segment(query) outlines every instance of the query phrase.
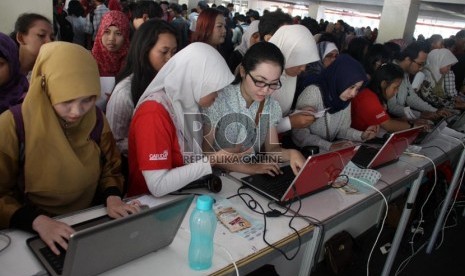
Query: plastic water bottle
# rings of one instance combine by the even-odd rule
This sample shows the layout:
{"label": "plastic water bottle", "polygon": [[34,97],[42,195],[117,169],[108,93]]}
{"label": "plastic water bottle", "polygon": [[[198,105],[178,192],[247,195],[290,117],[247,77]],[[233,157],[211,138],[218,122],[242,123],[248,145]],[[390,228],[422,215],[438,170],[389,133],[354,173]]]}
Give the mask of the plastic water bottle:
{"label": "plastic water bottle", "polygon": [[188,256],[189,264],[190,267],[195,270],[204,270],[210,268],[212,264],[213,250],[213,242],[217,221],[216,217],[212,209],[213,202],[213,198],[207,195],[198,196],[196,207],[192,213],[190,219],[190,227],[191,237]]}

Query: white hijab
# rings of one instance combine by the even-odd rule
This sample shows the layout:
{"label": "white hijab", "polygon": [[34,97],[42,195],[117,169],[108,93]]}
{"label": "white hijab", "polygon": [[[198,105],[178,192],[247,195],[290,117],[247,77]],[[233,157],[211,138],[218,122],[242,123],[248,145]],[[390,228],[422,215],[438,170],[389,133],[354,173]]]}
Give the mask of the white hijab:
{"label": "white hijab", "polygon": [[433,75],[434,78],[436,82],[439,81],[442,75],[440,72],[440,68],[445,67],[449,65],[453,65],[458,62],[457,58],[455,56],[449,49],[445,48],[440,48],[442,49],[435,49],[431,51],[428,55],[427,60],[427,65]]}
{"label": "white hijab", "polygon": [[[283,54],[285,58],[285,69],[314,62],[319,61],[320,59],[314,38],[310,31],[303,25],[284,25],[278,29],[269,41],[277,46]],[[281,79],[282,87],[273,93],[273,98],[278,101],[285,117],[290,110],[295,92],[297,77],[289,77],[284,71]]]}
{"label": "white hijab", "polygon": [[201,131],[194,131],[193,126],[189,125],[185,129],[184,114],[194,114],[191,117],[197,126],[201,126],[200,108],[198,104],[200,98],[212,93],[220,90],[230,84],[235,79],[225,61],[218,51],[208,44],[197,42],[189,45],[176,54],[164,65],[139,99],[136,109],[144,102],[151,100],[161,103],[168,111],[178,131],[178,139],[180,143],[181,150],[188,153],[201,154],[201,149],[195,146],[194,141],[201,142],[202,136]]}
{"label": "white hijab", "polygon": [[253,20],[244,32],[243,36],[242,37],[241,44],[236,47],[235,50],[239,51],[242,55],[245,55],[246,51],[250,48],[250,40],[253,34],[258,32],[259,30],[258,31],[259,20]]}

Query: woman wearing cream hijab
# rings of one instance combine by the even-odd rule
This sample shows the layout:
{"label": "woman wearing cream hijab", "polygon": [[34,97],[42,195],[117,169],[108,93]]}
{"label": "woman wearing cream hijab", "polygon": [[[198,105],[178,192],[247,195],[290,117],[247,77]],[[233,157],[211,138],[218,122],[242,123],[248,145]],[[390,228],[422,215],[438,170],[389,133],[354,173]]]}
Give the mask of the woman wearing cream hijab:
{"label": "woman wearing cream hijab", "polygon": [[219,151],[212,154],[208,161],[202,154],[203,131],[201,127],[203,119],[200,113],[200,108],[207,107],[213,103],[219,91],[232,82],[234,78],[226,63],[217,50],[207,44],[198,42],[189,45],[175,55],[167,62],[144,92],[137,105],[129,131],[129,153],[130,185],[128,191],[128,196],[150,192],[157,197],[180,189],[192,181],[212,172],[211,166],[216,162],[215,157],[226,152]]}
{"label": "woman wearing cream hijab", "polygon": [[303,128],[308,126],[314,121],[314,117],[305,113],[301,113],[290,115],[291,107],[296,89],[297,76],[305,70],[307,64],[316,61],[320,59],[314,38],[308,29],[302,25],[284,25],[278,29],[269,41],[277,46],[281,51],[285,57],[285,70],[281,77],[282,87],[273,93],[273,98],[278,101],[283,113],[283,118],[277,127],[278,132],[284,132],[294,128]]}
{"label": "woman wearing cream hijab", "polygon": [[[112,217],[120,217],[139,211],[139,206],[124,204],[120,198],[123,180],[120,171],[119,153],[107,122],[102,115],[104,121],[99,145],[89,137],[96,124],[97,119],[95,102],[100,93],[100,88],[97,64],[90,53],[79,45],[63,42],[52,42],[42,46],[32,72],[30,87],[21,109],[24,125],[25,136],[24,145],[24,168],[19,168],[19,148],[13,115],[9,110],[0,115],[0,182],[0,228],[11,227],[36,231],[53,252],[59,254],[56,243],[67,249],[67,240],[74,230],[67,224],[53,220],[50,216],[68,213],[90,207],[96,194],[102,195],[106,200],[108,215]],[[24,186],[18,184],[18,173],[23,170]]]}

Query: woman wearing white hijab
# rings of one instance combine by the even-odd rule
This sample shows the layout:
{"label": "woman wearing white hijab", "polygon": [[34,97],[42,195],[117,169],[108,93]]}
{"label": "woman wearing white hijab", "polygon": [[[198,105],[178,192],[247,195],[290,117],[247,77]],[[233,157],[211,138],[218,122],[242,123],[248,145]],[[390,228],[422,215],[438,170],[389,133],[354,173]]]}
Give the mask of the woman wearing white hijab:
{"label": "woman wearing white hijab", "polygon": [[259,20],[253,20],[244,32],[242,36],[241,44],[238,45],[231,54],[228,60],[228,65],[231,71],[231,72],[235,73],[237,67],[241,62],[243,57],[249,48],[254,44],[260,41],[258,26],[259,24]]}
{"label": "woman wearing white hijab", "polygon": [[288,117],[296,90],[297,76],[306,69],[306,64],[320,60],[315,41],[309,30],[304,25],[284,25],[278,29],[269,41],[277,46],[281,51],[285,58],[285,70],[281,77],[282,88],[274,92],[273,97],[279,103],[283,113],[283,118],[277,127],[278,132],[284,132],[293,128],[303,128],[308,126],[314,121],[314,117],[306,113],[297,113],[289,116]]}
{"label": "woman wearing white hijab", "polygon": [[[437,108],[465,109],[465,102],[456,97],[451,97],[448,95],[457,95],[454,84],[450,85],[445,85],[445,75],[451,73],[451,67],[459,61],[457,59],[451,51],[446,48],[432,50],[428,55],[427,60],[427,65],[423,70],[425,77],[419,90],[421,98]],[[447,89],[454,89],[454,91],[447,91]]]}
{"label": "woman wearing white hijab", "polygon": [[217,50],[205,43],[193,43],[183,49],[167,62],[147,88],[137,104],[129,133],[129,153],[130,185],[128,191],[128,196],[136,195],[149,192],[157,197],[178,190],[194,180],[211,173],[211,167],[217,155],[225,152],[214,153],[209,160],[203,156],[201,148],[203,135],[201,127],[202,123],[200,108],[210,106],[217,96],[217,92],[232,82],[234,77],[229,70],[226,63]]}

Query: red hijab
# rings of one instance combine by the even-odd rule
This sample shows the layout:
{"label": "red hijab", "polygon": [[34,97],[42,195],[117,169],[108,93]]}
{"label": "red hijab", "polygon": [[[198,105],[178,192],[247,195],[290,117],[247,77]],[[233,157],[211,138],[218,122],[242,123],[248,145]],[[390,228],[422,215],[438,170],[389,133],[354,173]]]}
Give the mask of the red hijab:
{"label": "red hijab", "polygon": [[[126,15],[119,11],[108,11],[102,18],[94,44],[92,51],[92,54],[96,60],[98,65],[100,76],[116,76],[124,65],[124,61],[127,55],[129,46],[129,21]],[[102,37],[105,32],[110,26],[114,26],[118,28],[122,34],[124,38],[123,44],[119,50],[115,52],[109,52],[102,43]]]}

